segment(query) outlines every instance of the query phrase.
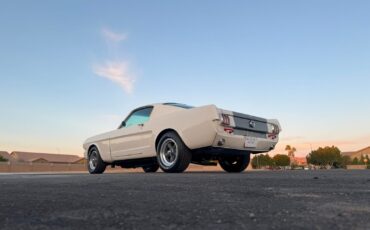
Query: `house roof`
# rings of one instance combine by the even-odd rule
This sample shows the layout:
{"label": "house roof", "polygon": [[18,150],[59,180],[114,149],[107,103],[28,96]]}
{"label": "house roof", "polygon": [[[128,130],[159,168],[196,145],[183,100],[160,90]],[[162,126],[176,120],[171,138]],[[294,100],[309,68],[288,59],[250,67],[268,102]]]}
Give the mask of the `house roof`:
{"label": "house roof", "polygon": [[45,159],[43,158],[33,158],[35,159],[30,159],[29,162],[43,161],[49,162]]}
{"label": "house roof", "polygon": [[86,160],[83,156],[81,159],[80,157],[77,161],[73,162],[74,164],[85,163],[86,161]]}
{"label": "house roof", "polygon": [[367,150],[370,150],[370,146],[367,147],[357,151],[358,152],[363,152]]}
{"label": "house roof", "polygon": [[41,158],[51,163],[73,163],[81,159],[82,158],[76,155],[54,154],[44,153],[24,152],[19,152],[15,151],[10,154],[13,158],[19,161],[30,162],[34,161]]}
{"label": "house roof", "polygon": [[344,156],[351,156],[357,153],[358,152],[342,152],[341,154]]}
{"label": "house roof", "polygon": [[357,151],[347,152],[342,152],[341,154],[344,156],[348,156],[352,158],[356,158],[355,157],[359,158],[363,155],[369,155],[370,153],[370,146],[368,147],[367,147]]}
{"label": "house roof", "polygon": [[6,160],[13,162],[11,161],[15,161],[15,160],[8,152],[4,151],[0,151],[0,156],[4,158],[4,159],[8,159]]}

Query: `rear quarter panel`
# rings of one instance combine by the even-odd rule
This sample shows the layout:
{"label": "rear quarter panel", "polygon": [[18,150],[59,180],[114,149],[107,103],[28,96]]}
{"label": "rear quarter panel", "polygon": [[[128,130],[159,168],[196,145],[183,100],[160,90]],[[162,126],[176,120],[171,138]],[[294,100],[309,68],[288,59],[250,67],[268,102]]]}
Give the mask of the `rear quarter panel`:
{"label": "rear quarter panel", "polygon": [[176,131],[180,136],[188,148],[193,149],[204,147],[211,146],[215,138],[216,134],[216,125],[215,120],[219,119],[217,108],[215,105],[209,105],[207,106],[199,107],[191,109],[184,109],[178,110],[168,113],[164,111],[162,112],[160,107],[157,107],[158,111],[155,111],[152,124],[154,142],[160,133],[164,130],[168,129],[172,129]]}

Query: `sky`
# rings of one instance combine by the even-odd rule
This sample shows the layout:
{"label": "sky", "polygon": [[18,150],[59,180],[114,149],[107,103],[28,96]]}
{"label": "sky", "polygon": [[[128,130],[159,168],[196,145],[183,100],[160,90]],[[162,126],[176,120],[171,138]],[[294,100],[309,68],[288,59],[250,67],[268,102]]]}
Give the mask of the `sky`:
{"label": "sky", "polygon": [[1,0],[0,5],[0,150],[11,151],[34,151],[83,155],[82,142],[93,135],[115,129],[131,110],[142,105],[160,102],[178,102],[197,106],[214,104],[222,108],[268,118],[278,118],[283,128],[278,146],[273,154],[284,152],[285,144],[296,146],[298,156],[305,156],[312,149],[328,145],[336,145],[343,151],[359,150],[370,145],[370,2],[357,0],[312,0],[212,1],[200,0],[172,1],[168,0],[154,1],[105,1],[91,0],[39,1]]}

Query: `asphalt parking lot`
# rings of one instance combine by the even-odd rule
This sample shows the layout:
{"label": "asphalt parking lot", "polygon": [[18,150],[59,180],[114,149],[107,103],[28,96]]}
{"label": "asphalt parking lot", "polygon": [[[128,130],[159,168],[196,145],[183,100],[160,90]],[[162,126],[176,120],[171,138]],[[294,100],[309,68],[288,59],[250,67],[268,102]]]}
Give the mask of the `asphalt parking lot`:
{"label": "asphalt parking lot", "polygon": [[222,173],[146,174],[140,173],[108,174],[96,176],[83,174],[67,175],[0,175],[0,229],[145,229],[288,229],[370,229],[370,171],[334,171],[307,171],[247,172],[243,174],[230,174]]}

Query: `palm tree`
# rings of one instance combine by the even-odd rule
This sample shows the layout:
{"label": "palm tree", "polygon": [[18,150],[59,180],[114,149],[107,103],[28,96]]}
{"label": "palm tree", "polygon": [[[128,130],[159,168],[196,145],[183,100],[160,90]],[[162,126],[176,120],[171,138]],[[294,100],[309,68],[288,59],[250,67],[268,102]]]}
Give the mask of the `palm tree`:
{"label": "palm tree", "polygon": [[290,161],[291,167],[294,163],[295,153],[297,151],[296,148],[289,145],[287,145],[285,149],[285,151],[289,152],[288,153],[289,159],[290,157]]}

